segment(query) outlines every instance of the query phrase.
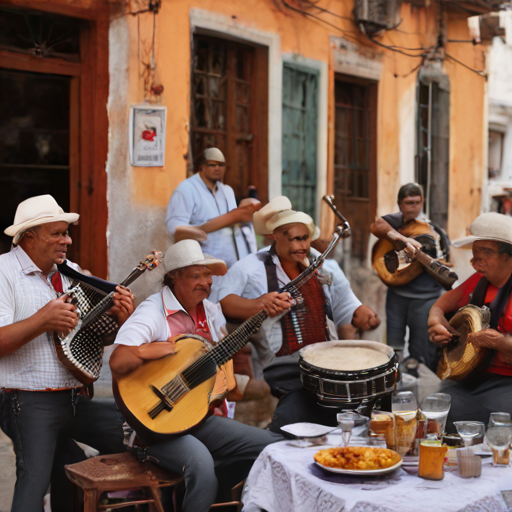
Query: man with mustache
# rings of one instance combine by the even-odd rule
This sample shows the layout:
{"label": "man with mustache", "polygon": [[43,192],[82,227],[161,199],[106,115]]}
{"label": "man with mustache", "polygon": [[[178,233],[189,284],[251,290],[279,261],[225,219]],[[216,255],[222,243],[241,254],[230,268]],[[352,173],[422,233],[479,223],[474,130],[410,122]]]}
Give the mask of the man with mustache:
{"label": "man with mustache", "polygon": [[430,341],[441,347],[446,345],[454,338],[454,333],[445,316],[470,303],[479,306],[487,305],[491,311],[490,328],[468,335],[468,341],[476,346],[488,349],[487,356],[481,365],[460,382],[445,381],[445,392],[452,396],[451,407],[448,418],[448,425],[453,431],[453,421],[464,420],[488,422],[490,412],[501,411],[512,413],[512,303],[511,299],[512,285],[512,218],[496,213],[486,213],[479,216],[469,227],[470,236],[453,241],[453,246],[458,247],[471,248],[473,253],[472,264],[476,272],[458,287],[443,294],[431,308],[428,321]]}
{"label": "man with mustache", "polygon": [[[141,303],[120,331],[115,342],[117,346],[110,359],[110,364],[114,377],[130,373],[148,360],[158,359],[174,352],[175,346],[172,338],[182,334],[198,335],[215,344],[226,334],[224,317],[218,304],[214,304],[207,300],[211,290],[213,275],[224,275],[227,269],[224,261],[204,255],[197,241],[183,240],[168,248],[163,262],[158,268],[139,280],[140,291],[143,296],[156,291]],[[237,483],[246,477],[250,467],[267,444],[282,440],[281,436],[222,417],[211,415],[202,423],[186,434],[163,442],[152,443],[149,439],[144,449],[144,457],[150,457],[165,469],[184,474],[186,490],[183,506],[183,512],[207,512],[214,501],[217,493],[218,484],[215,470],[232,465],[243,463],[239,470]],[[219,370],[216,384],[212,392],[211,401],[223,399],[226,393],[236,387],[231,360]]]}
{"label": "man with mustache", "polygon": [[[123,419],[113,402],[86,399],[84,385],[74,378],[57,359],[53,344],[53,332],[66,333],[76,327],[78,318],[75,306],[67,302],[65,292],[75,283],[55,266],[65,261],[67,248],[72,242],[68,232],[69,225],[77,221],[80,215],[64,212],[51,195],[43,195],[27,199],[18,205],[13,225],[4,230],[6,234],[13,237],[13,250],[0,256],[0,386],[3,390],[0,399],[1,429],[12,439],[16,456],[17,478],[11,512],[40,511],[43,507],[43,500],[49,486],[57,440],[63,443],[71,438],[89,445],[104,453],[124,452],[122,427]],[[128,289],[118,287],[114,297],[115,306],[111,310],[112,317],[117,323],[112,332],[127,319],[133,310],[133,296]],[[64,489],[54,489],[53,498],[63,499]],[[71,505],[67,503],[60,509],[69,510]],[[67,262],[69,267],[80,268],[71,262]],[[63,474],[64,467],[53,469]]]}
{"label": "man with mustache", "polygon": [[264,368],[264,376],[276,396],[283,396],[276,411],[270,430],[277,431],[283,424],[301,421],[313,421],[321,423],[332,419],[319,420],[323,411],[316,408],[316,401],[302,389],[298,364],[298,350],[306,345],[338,338],[337,329],[349,323],[361,330],[375,329],[380,323],[378,316],[355,297],[346,278],[338,265],[329,266],[329,272],[321,271],[307,282],[301,290],[307,314],[304,325],[298,325],[298,319],[289,310],[294,303],[290,294],[276,291],[300,275],[309,263],[307,257],[317,257],[319,253],[311,249],[310,243],[320,235],[310,215],[292,210],[290,200],[283,196],[274,199],[253,216],[256,233],[272,237],[274,242],[269,251],[265,249],[247,257],[234,265],[220,282],[218,296],[225,316],[241,323],[263,309],[271,319],[279,317],[278,321],[267,320],[258,342],[253,343],[258,354],[257,362]]}

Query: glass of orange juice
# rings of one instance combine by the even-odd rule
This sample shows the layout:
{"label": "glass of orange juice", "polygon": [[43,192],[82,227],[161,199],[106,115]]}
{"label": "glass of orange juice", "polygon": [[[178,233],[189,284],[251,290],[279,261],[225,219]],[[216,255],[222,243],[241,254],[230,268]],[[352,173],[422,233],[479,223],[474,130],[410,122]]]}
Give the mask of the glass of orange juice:
{"label": "glass of orange juice", "polygon": [[444,478],[444,461],[447,450],[447,446],[441,444],[441,441],[435,440],[425,440],[420,443],[418,476],[425,479],[434,480],[440,480]]}

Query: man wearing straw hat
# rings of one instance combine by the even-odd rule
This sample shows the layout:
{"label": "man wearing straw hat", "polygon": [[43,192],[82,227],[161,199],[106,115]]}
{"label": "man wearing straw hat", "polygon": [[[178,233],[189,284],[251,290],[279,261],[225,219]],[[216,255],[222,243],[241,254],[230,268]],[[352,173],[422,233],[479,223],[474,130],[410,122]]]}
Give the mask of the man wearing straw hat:
{"label": "man wearing straw hat", "polygon": [[469,227],[470,235],[452,242],[455,247],[471,248],[473,255],[471,262],[476,272],[458,287],[443,294],[431,308],[428,321],[430,340],[437,345],[443,347],[453,339],[455,333],[444,315],[453,312],[470,303],[479,306],[487,305],[491,311],[490,328],[469,334],[467,340],[476,346],[488,349],[486,357],[481,365],[460,382],[445,381],[445,392],[452,396],[451,407],[448,418],[448,424],[453,429],[453,421],[464,420],[488,422],[490,412],[502,411],[512,413],[512,218],[496,213],[486,213],[479,216]]}
{"label": "man wearing straw hat", "polygon": [[224,154],[217,148],[208,148],[203,153],[199,171],[189,178],[180,183],[171,196],[167,209],[166,220],[167,231],[177,241],[184,239],[195,239],[201,243],[203,250],[225,261],[228,268],[240,259],[256,250],[256,243],[253,230],[250,224],[253,213],[259,209],[261,203],[255,199],[248,198],[243,200],[238,208],[233,189],[223,183],[226,166]]}
{"label": "man wearing straw hat", "polygon": [[222,280],[218,289],[218,295],[224,314],[235,321],[244,321],[263,309],[272,318],[263,325],[264,335],[254,344],[258,355],[256,362],[264,367],[264,376],[276,397],[289,393],[285,401],[291,403],[290,407],[279,404],[271,428],[276,430],[279,421],[298,422],[305,397],[301,396],[296,404],[303,404],[296,407],[290,392],[302,392],[298,364],[298,350],[305,345],[338,338],[337,328],[351,323],[360,330],[375,329],[380,323],[378,316],[356,298],[339,266],[328,267],[332,272],[321,272],[311,278],[301,290],[307,313],[306,324],[298,325],[298,320],[290,309],[294,302],[288,293],[278,293],[279,289],[299,275],[308,264],[308,256],[320,254],[310,248],[310,242],[319,237],[319,232],[310,216],[302,212],[294,211],[288,198],[282,196],[274,199],[254,215],[253,220],[257,234],[273,236],[274,242],[271,248],[249,256],[234,265]]}
{"label": "man wearing straw hat", "polygon": [[[214,275],[224,275],[227,269],[224,261],[204,255],[198,242],[193,240],[183,240],[173,245],[167,251],[163,263],[157,269],[141,278],[134,292],[143,296],[155,292],[142,302],[120,331],[115,342],[117,346],[110,359],[110,364],[114,377],[130,373],[146,361],[160,358],[174,352],[174,343],[171,338],[183,334],[199,335],[211,342],[216,343],[225,335],[225,320],[219,305],[208,301]],[[164,469],[184,474],[186,490],[183,507],[183,512],[207,512],[215,499],[218,485],[215,470],[238,463],[237,484],[247,476],[249,468],[266,445],[281,440],[281,436],[222,417],[212,415],[188,434],[138,450],[142,458],[151,457]],[[236,386],[231,361],[220,369],[212,395],[216,399],[220,399]]]}
{"label": "man wearing straw hat", "polygon": [[[79,214],[65,213],[52,196],[43,195],[27,199],[18,205],[13,225],[5,229],[5,234],[13,237],[13,250],[0,256],[0,386],[3,390],[0,409],[1,429],[12,439],[16,456],[17,478],[11,510],[17,512],[42,510],[44,497],[49,485],[57,439],[67,437],[83,442],[105,453],[123,451],[122,417],[112,401],[91,401],[86,398],[83,385],[71,375],[57,359],[53,344],[53,332],[67,333],[77,325],[78,319],[75,306],[66,302],[65,292],[71,287],[71,280],[57,270],[56,265],[65,261],[67,248],[72,242],[68,232],[69,225],[77,221]],[[129,290],[118,287],[114,297],[115,305],[111,312],[120,326],[133,311],[133,296]],[[79,267],[68,261],[69,266]]]}

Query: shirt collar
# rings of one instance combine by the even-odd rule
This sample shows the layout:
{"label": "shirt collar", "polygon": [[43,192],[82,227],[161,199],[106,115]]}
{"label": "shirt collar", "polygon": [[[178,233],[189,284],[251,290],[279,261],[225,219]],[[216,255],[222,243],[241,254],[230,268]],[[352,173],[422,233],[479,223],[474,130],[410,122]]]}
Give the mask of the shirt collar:
{"label": "shirt collar", "polygon": [[[25,251],[19,245],[12,250],[15,254],[21,267],[23,273],[27,275],[33,273],[37,272],[42,273],[38,266],[34,263]],[[50,274],[50,275],[56,271],[56,267],[55,264]]]}
{"label": "shirt collar", "polygon": [[164,310],[166,317],[177,313],[181,311],[190,316],[188,312],[186,311],[178,300],[168,286],[164,286],[162,290],[162,298]]}
{"label": "shirt collar", "polygon": [[199,174],[199,172],[198,172],[192,177],[196,177],[196,178],[208,193],[213,194],[213,195],[220,190],[220,188],[223,184],[219,181],[216,182],[213,192],[210,190]]}

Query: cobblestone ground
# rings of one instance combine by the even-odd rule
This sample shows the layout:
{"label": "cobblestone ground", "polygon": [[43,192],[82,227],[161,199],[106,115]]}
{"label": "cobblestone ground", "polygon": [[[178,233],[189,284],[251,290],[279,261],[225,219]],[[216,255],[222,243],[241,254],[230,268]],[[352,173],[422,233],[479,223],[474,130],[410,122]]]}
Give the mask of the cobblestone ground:
{"label": "cobblestone ground", "polygon": [[12,496],[15,480],[15,457],[10,439],[0,430],[0,512],[9,512],[12,500]]}

